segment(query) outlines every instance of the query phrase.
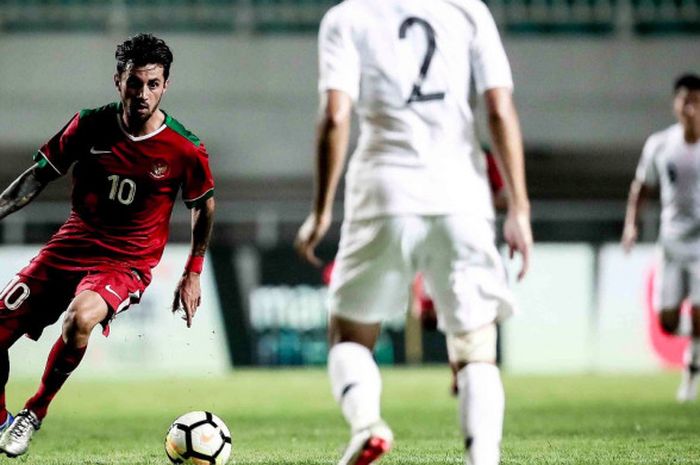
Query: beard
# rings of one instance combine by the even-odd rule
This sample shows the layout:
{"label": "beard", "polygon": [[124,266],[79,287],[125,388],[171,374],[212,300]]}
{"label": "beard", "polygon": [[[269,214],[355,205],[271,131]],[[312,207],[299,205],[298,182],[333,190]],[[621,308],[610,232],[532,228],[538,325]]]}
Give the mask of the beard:
{"label": "beard", "polygon": [[153,115],[159,107],[160,101],[160,97],[153,107],[142,107],[141,105],[133,103],[129,107],[128,111],[129,115],[129,119],[132,125],[137,125],[137,126],[145,124]]}
{"label": "beard", "polygon": [[145,108],[138,106],[131,106],[129,109],[129,119],[132,123],[139,124],[144,124],[153,114],[153,110],[150,108]]}

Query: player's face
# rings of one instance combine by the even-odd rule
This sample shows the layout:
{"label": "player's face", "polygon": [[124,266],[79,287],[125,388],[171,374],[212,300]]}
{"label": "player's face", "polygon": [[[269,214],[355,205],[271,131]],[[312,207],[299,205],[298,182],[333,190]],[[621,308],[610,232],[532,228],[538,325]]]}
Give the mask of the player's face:
{"label": "player's face", "polygon": [[700,90],[689,90],[685,88],[680,88],[677,92],[674,99],[674,112],[679,122],[685,126],[696,126],[700,121]]}
{"label": "player's face", "polygon": [[158,110],[161,99],[168,86],[168,81],[164,77],[164,69],[162,65],[153,64],[137,67],[130,66],[119,75],[115,75],[115,82],[124,108],[130,121],[137,124],[143,124]]}

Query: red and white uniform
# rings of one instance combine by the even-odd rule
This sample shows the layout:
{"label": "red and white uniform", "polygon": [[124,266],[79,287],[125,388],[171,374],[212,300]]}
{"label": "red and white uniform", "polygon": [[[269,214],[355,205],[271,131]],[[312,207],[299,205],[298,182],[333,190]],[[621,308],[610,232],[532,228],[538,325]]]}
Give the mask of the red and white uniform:
{"label": "red and white uniform", "polygon": [[[5,312],[9,300],[14,315],[22,309],[16,306],[17,297],[24,297],[29,308],[33,301],[46,303],[47,295],[64,295],[66,286],[70,288],[69,298],[83,290],[89,289],[99,293],[115,314],[135,302],[151,280],[151,269],[158,264],[168,238],[170,216],[179,190],[189,208],[213,196],[214,185],[204,144],[168,114],[160,129],[144,136],[136,137],[126,132],[122,124],[120,104],[115,103],[93,110],[85,110],[75,115],[63,129],[40,148],[34,158],[42,170],[50,170],[56,177],[64,175],[73,167],[72,211],[68,219],[28,265],[17,275],[29,290],[25,298],[23,289],[7,288],[5,299],[0,302],[0,319]],[[31,311],[51,313],[51,323],[66,309],[65,299],[52,302],[51,309],[36,309]]]}

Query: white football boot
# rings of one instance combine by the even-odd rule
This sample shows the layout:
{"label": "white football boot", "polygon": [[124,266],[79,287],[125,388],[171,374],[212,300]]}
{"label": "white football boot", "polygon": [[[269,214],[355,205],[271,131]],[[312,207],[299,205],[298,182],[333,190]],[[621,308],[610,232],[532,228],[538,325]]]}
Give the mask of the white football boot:
{"label": "white football boot", "polygon": [[0,451],[5,453],[9,457],[16,457],[23,454],[27,451],[32,436],[36,431],[40,429],[41,422],[38,418],[35,413],[26,409],[22,409],[16,416],[14,420],[8,428],[4,431],[0,437]]}
{"label": "white football boot", "polygon": [[378,460],[382,455],[390,450],[393,442],[393,434],[391,430],[385,422],[380,420],[376,423],[358,431],[354,432],[346,449],[337,465],[368,465]]}
{"label": "white football boot", "polygon": [[682,375],[681,383],[678,389],[676,399],[681,403],[690,402],[696,400],[698,389],[698,384],[700,380],[700,373],[697,368],[689,367],[684,369]]}

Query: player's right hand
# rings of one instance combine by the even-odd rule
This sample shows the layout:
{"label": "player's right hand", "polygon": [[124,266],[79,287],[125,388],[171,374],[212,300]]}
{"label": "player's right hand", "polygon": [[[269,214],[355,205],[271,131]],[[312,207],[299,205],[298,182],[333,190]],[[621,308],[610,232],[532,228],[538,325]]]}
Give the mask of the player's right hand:
{"label": "player's right hand", "polygon": [[302,259],[315,266],[321,267],[324,262],[315,255],[315,248],[325,235],[330,227],[332,220],[331,215],[318,215],[312,212],[303,223],[297,234],[294,245],[297,252]]}
{"label": "player's right hand", "polygon": [[522,259],[522,267],[516,279],[520,280],[525,276],[529,268],[530,257],[533,241],[529,213],[509,210],[504,225],[504,239],[509,247],[509,255],[512,259],[515,252],[520,252]]}
{"label": "player's right hand", "polygon": [[636,243],[638,235],[638,229],[636,224],[626,224],[624,228],[621,242],[625,253],[629,253],[632,249]]}
{"label": "player's right hand", "polygon": [[172,305],[172,313],[183,312],[182,318],[186,321],[187,327],[191,327],[194,316],[201,302],[201,287],[198,273],[190,272],[186,272],[179,281],[174,293],[174,297]]}

